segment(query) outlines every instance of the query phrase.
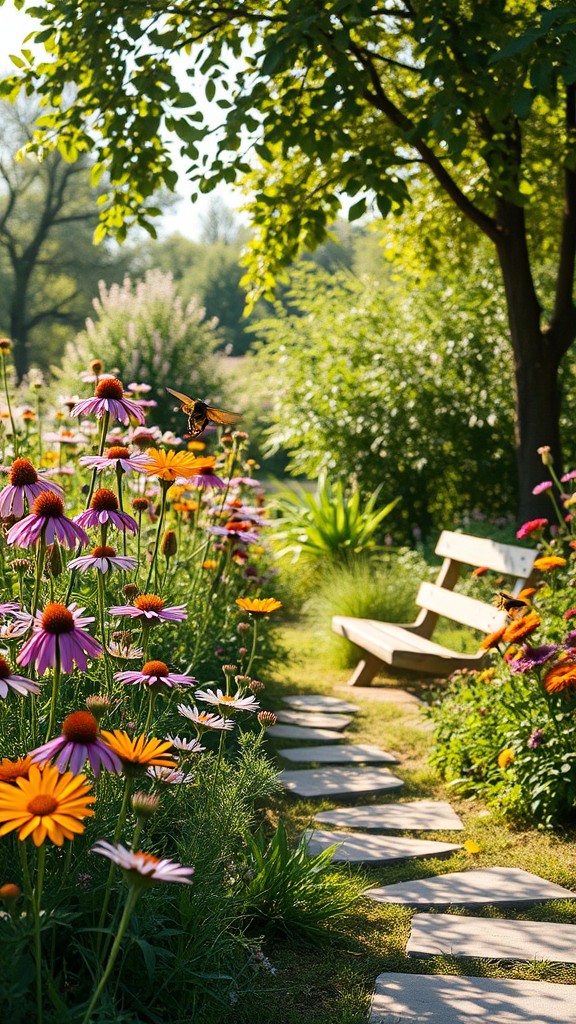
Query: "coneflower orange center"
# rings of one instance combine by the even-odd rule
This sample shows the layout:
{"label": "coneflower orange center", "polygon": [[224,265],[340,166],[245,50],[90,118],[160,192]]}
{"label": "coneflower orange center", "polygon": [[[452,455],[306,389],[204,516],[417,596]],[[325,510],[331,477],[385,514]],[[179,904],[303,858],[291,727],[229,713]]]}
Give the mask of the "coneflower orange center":
{"label": "coneflower orange center", "polygon": [[249,529],[251,525],[250,522],[246,522],[234,520],[232,520],[225,524],[227,530],[231,532],[250,530]]}
{"label": "coneflower orange center", "polygon": [[92,557],[97,558],[108,558],[116,556],[116,549],[110,546],[105,545],[101,545],[95,547],[92,552]]}
{"label": "coneflower orange center", "polygon": [[169,668],[164,662],[157,660],[146,662],[142,669],[142,674],[150,676],[167,676],[169,673]]}
{"label": "coneflower orange center", "polygon": [[98,733],[98,724],[94,715],[87,711],[78,711],[69,715],[64,721],[62,727],[62,734],[68,741],[79,743],[90,743],[96,741]]}
{"label": "coneflower orange center", "polygon": [[58,518],[64,515],[64,506],[60,496],[49,491],[45,491],[38,495],[34,501],[31,510],[33,514],[47,518]]}
{"label": "coneflower orange center", "polygon": [[0,657],[0,679],[4,679],[8,678],[11,674],[11,669],[7,661],[2,657]]}
{"label": "coneflower orange center", "polygon": [[149,506],[149,502],[147,498],[140,497],[132,499],[132,507],[137,511],[146,511]]}
{"label": "coneflower orange center", "polygon": [[27,811],[31,814],[39,816],[51,815],[58,807],[58,801],[52,794],[37,794],[27,803]]}
{"label": "coneflower orange center", "polygon": [[123,399],[124,391],[122,383],[116,378],[108,378],[98,382],[95,391],[95,397],[119,400]]}
{"label": "coneflower orange center", "polygon": [[159,596],[152,594],[144,594],[135,598],[134,602],[134,606],[140,610],[145,611],[151,611],[160,612],[164,607],[165,603]]}
{"label": "coneflower orange center", "polygon": [[22,486],[34,484],[38,481],[38,475],[30,460],[23,458],[19,458],[14,461],[10,471],[9,478],[10,484],[17,486]]}
{"label": "coneflower orange center", "polygon": [[52,602],[47,605],[43,613],[41,621],[41,625],[44,631],[56,635],[69,633],[73,631],[75,627],[73,613],[64,605],[57,602]]}
{"label": "coneflower orange center", "polygon": [[111,459],[130,459],[130,453],[128,448],[120,446],[112,446],[105,454],[106,458]]}
{"label": "coneflower orange center", "polygon": [[119,507],[117,498],[115,494],[111,489],[101,488],[94,493],[90,503],[90,508],[94,510],[103,511],[116,511]]}

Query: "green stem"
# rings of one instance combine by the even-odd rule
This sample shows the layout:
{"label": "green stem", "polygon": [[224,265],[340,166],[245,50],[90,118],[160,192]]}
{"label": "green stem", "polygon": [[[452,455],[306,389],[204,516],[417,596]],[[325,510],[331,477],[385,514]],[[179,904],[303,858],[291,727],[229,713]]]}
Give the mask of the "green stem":
{"label": "green stem", "polygon": [[19,453],[19,448],[18,439],[12,408],[10,396],[10,391],[7,372],[6,358],[6,354],[3,349],[1,353],[2,360],[3,380],[6,399],[12,430],[14,457],[18,459]]}
{"label": "green stem", "polygon": [[46,847],[43,843],[38,849],[38,856],[37,873],[33,904],[34,912],[34,944],[36,967],[37,1024],[42,1024],[43,1014],[42,985],[42,963],[41,940],[41,901],[44,876]]}
{"label": "green stem", "polygon": [[[123,490],[122,479],[125,472],[119,462],[116,468],[117,486],[119,506],[120,511],[124,511],[123,500]],[[123,531],[123,553],[126,557],[127,551],[127,532],[125,528]]]}
{"label": "green stem", "polygon": [[222,759],[226,735],[226,731],[222,730],[219,743],[218,756],[213,779],[210,797],[210,802],[213,801],[219,772]]}
{"label": "green stem", "polygon": [[[98,455],[102,456],[104,450],[105,442],[110,420],[110,415],[107,411],[102,418],[101,423],[101,429],[99,443]],[[92,471],[91,481],[86,504],[86,509],[89,509],[94,492],[98,471],[96,467]],[[65,603],[69,605],[73,589],[77,570],[73,569],[71,573]],[[74,557],[78,557],[82,549],[82,545],[78,544]]]}
{"label": "green stem", "polygon": [[41,532],[36,555],[36,572],[32,608],[32,615],[35,615],[39,604],[42,576],[45,562],[46,552],[46,547],[45,534],[46,528],[44,527]]}
{"label": "green stem", "polygon": [[93,1012],[101,996],[105,986],[112,971],[120,949],[121,943],[133,912],[139,893],[138,889],[133,884],[129,889],[128,898],[125,905],[121,920],[119,922],[117,934],[109,954],[108,960],[101,979],[95,991],[81,1024],[89,1024]]}
{"label": "green stem", "polygon": [[[113,842],[115,846],[119,842],[122,829],[126,819],[132,787],[132,779],[128,776],[125,777],[125,785],[122,803],[114,835]],[[98,939],[97,950],[97,955],[99,955],[102,938],[102,930],[104,926],[110,899],[112,882],[114,874],[114,863],[111,861],[106,886],[104,900],[100,916],[99,923],[100,934]]]}
{"label": "green stem", "polygon": [[253,636],[252,647],[250,657],[244,673],[245,675],[249,676],[255,657],[256,653],[257,639],[257,619],[253,617]]}
{"label": "green stem", "polygon": [[61,662],[59,649],[57,647],[56,657],[53,674],[53,682],[50,706],[49,718],[47,734],[47,739],[51,737],[54,724],[56,707],[59,691],[61,676]]}
{"label": "green stem", "polygon": [[143,730],[144,735],[147,735],[149,728],[151,724],[153,713],[156,701],[158,695],[157,692],[154,692],[153,688],[150,688],[149,701],[148,711],[147,716]]}
{"label": "green stem", "polygon": [[104,574],[97,570],[97,580],[98,606],[103,651],[103,655],[105,667],[106,684],[109,691],[111,690],[112,684],[111,668],[108,650],[106,632],[105,609],[106,600],[105,597],[105,591]]}
{"label": "green stem", "polygon": [[145,587],[145,592],[149,592],[152,575],[155,569],[157,557],[164,520],[166,508],[166,499],[167,491],[171,485],[169,481],[161,480],[161,486],[162,492],[161,507],[156,534],[154,547],[148,575]]}

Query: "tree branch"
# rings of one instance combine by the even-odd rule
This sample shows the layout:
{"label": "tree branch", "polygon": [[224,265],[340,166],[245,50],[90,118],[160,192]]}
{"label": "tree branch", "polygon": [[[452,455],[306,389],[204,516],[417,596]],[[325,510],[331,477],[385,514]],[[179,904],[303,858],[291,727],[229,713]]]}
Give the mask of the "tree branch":
{"label": "tree branch", "polygon": [[56,319],[65,320],[74,315],[71,311],[65,311],[63,307],[81,294],[80,289],[76,289],[54,306],[40,312],[26,321],[26,330],[29,331],[46,319]]}
{"label": "tree branch", "polygon": [[[558,347],[559,357],[565,353],[576,335],[576,312],[573,299],[574,277],[576,265],[576,170],[566,167],[564,172],[565,192],[565,202],[561,229],[560,250],[556,282],[555,301],[553,313],[550,322],[550,332]],[[572,84],[567,87],[566,102],[566,132],[568,141],[573,143],[576,136],[576,85]]]}

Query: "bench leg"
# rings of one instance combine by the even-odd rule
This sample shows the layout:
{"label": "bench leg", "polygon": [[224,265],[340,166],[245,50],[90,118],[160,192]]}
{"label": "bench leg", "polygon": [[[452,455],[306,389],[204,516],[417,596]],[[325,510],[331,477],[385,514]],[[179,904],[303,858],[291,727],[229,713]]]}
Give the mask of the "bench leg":
{"label": "bench leg", "polygon": [[349,686],[368,686],[374,677],[378,674],[384,663],[372,654],[367,653],[364,659],[360,660],[353,673],[349,681]]}

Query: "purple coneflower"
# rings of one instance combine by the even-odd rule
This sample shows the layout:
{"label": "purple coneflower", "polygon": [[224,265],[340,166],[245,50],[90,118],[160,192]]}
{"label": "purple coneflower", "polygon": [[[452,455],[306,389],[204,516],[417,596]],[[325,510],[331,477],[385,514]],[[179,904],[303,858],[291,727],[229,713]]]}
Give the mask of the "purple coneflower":
{"label": "purple coneflower", "polygon": [[533,731],[527,741],[527,746],[531,749],[537,749],[542,743],[544,739],[544,733],[541,728],[537,728],[533,730]]}
{"label": "purple coneflower", "polygon": [[88,711],[77,711],[67,716],[62,725],[62,735],[31,751],[30,755],[33,761],[42,764],[52,760],[61,773],[68,767],[74,775],[80,773],[87,759],[95,776],[98,777],[101,767],[111,772],[122,773],[122,764],[120,759],[103,741],[98,734],[98,723],[96,717]]}
{"label": "purple coneflower", "polygon": [[230,711],[246,711],[255,712],[259,710],[260,706],[253,695],[242,697],[240,690],[234,696],[224,694],[222,690],[218,688],[215,694],[212,690],[199,690],[195,692],[196,699],[202,700],[207,703],[219,706],[224,714]]}
{"label": "purple coneflower", "polygon": [[61,496],[63,492],[60,486],[39,476],[29,459],[17,458],[11,467],[9,477],[9,483],[0,492],[0,517],[6,517],[12,514],[19,519],[24,513],[24,500],[30,508],[35,500],[44,490]]}
{"label": "purple coneflower", "polygon": [[193,722],[196,726],[199,732],[206,730],[214,730],[219,731],[226,730],[230,730],[234,727],[234,723],[231,719],[227,719],[215,714],[207,712],[200,712],[198,708],[180,704],[176,706],[179,713]]}
{"label": "purple coneflower", "polygon": [[512,659],[508,663],[510,670],[515,674],[525,673],[541,666],[554,657],[558,649],[558,644],[547,644],[536,647],[525,646],[520,656]]}
{"label": "purple coneflower", "polygon": [[253,488],[260,486],[260,481],[256,479],[245,476],[239,476],[231,478],[230,482],[230,487],[237,488],[235,487],[245,486]]}
{"label": "purple coneflower", "polygon": [[43,435],[43,439],[46,443],[53,444],[66,444],[73,445],[84,444],[86,441],[86,437],[83,432],[73,431],[62,427],[58,432],[47,432]]}
{"label": "purple coneflower", "polygon": [[71,412],[71,416],[95,415],[98,419],[108,414],[112,420],[128,425],[132,416],[140,425],[145,423],[145,413],[135,401],[125,398],[123,384],[115,377],[100,379],[96,385],[94,397],[82,400],[75,405]]}
{"label": "purple coneflower", "polygon": [[148,883],[167,882],[180,882],[191,885],[191,876],[194,872],[194,867],[185,867],[168,859],[159,859],[150,854],[139,851],[135,852],[128,850],[121,844],[113,844],[103,840],[98,840],[90,851],[106,857],[130,875],[133,881],[137,880]]}
{"label": "purple coneflower", "polygon": [[162,434],[159,428],[154,426],[139,426],[128,432],[128,441],[143,450],[156,445],[162,439]]}
{"label": "purple coneflower", "polygon": [[212,526],[206,527],[206,532],[214,535],[226,537],[233,540],[239,540],[245,543],[255,543],[258,539],[257,533],[249,528],[251,524],[247,522],[230,521],[226,526]]}
{"label": "purple coneflower", "polygon": [[56,538],[65,546],[72,549],[78,543],[84,547],[88,542],[88,537],[81,525],[65,516],[63,503],[58,494],[46,490],[34,500],[31,513],[10,529],[7,535],[7,543],[18,547],[27,548],[36,544],[42,537],[46,545],[51,545]]}
{"label": "purple coneflower", "polygon": [[2,657],[0,657],[0,698],[6,698],[10,692],[15,692],[25,697],[28,693],[39,693],[40,689],[36,683],[26,678],[13,674],[9,663]]}
{"label": "purple coneflower", "polygon": [[186,784],[193,781],[194,775],[191,773],[186,774],[178,769],[172,769],[160,766],[153,766],[147,769],[146,774],[155,781],[159,781],[168,784]]}
{"label": "purple coneflower", "polygon": [[125,474],[129,474],[133,472],[145,472],[149,462],[146,456],[140,452],[130,452],[127,447],[115,444],[111,447],[101,456],[82,456],[79,460],[79,464],[102,471],[117,470],[119,466]]}
{"label": "purple coneflower", "polygon": [[224,489],[227,485],[225,481],[215,473],[215,457],[207,457],[198,460],[198,465],[196,474],[179,482],[184,483],[187,487],[191,487],[199,490],[203,490],[211,487],[218,490]]}
{"label": "purple coneflower", "polygon": [[99,488],[94,494],[90,502],[90,507],[83,512],[74,517],[74,521],[82,527],[88,529],[95,528],[105,525],[111,525],[121,531],[128,531],[136,535],[138,528],[136,520],[127,513],[120,511],[117,497],[113,491],[105,488]]}
{"label": "purple coneflower", "polygon": [[72,559],[68,564],[69,569],[77,569],[82,572],[93,568],[104,574],[116,568],[126,571],[134,569],[137,563],[136,558],[129,556],[119,556],[114,548],[106,545],[101,545],[94,548],[91,554]]}
{"label": "purple coneflower", "polygon": [[133,605],[117,606],[110,608],[110,615],[125,616],[147,622],[152,623],[159,621],[183,621],[188,617],[185,605],[166,607],[164,600],[154,594],[142,594],[135,598]]}
{"label": "purple coneflower", "polygon": [[54,667],[58,658],[64,672],[71,672],[75,662],[81,671],[85,671],[87,663],[87,656],[96,657],[102,655],[102,648],[92,636],[81,627],[94,621],[94,617],[82,617],[83,608],[79,608],[74,604],[68,606],[53,601],[45,607],[44,612],[38,611],[33,622],[33,635],[22,648],[17,659],[18,664],[25,665],[35,662],[37,673],[41,676],[48,667]]}
{"label": "purple coneflower", "polygon": [[193,685],[198,682],[194,677],[172,673],[164,662],[157,660],[153,660],[145,663],[140,671],[126,671],[114,674],[114,679],[125,684],[140,684],[150,687],[165,685],[170,688]]}

